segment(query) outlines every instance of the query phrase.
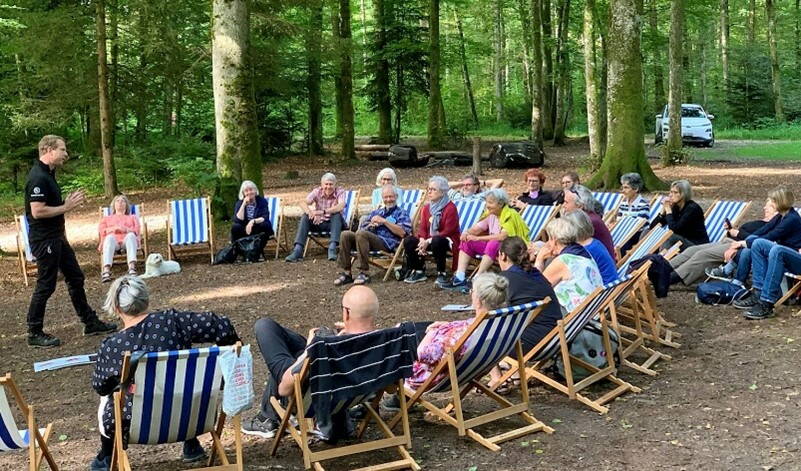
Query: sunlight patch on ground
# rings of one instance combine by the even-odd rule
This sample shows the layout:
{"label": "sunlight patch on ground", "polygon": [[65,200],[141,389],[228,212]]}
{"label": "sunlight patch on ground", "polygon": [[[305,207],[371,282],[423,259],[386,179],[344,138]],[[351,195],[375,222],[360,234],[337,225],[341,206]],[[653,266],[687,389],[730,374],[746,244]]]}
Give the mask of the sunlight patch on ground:
{"label": "sunlight patch on ground", "polygon": [[267,286],[252,286],[248,287],[236,286],[225,286],[208,289],[194,293],[171,298],[168,303],[170,305],[203,301],[225,298],[238,298],[245,296],[269,293],[277,291],[300,283],[280,283]]}

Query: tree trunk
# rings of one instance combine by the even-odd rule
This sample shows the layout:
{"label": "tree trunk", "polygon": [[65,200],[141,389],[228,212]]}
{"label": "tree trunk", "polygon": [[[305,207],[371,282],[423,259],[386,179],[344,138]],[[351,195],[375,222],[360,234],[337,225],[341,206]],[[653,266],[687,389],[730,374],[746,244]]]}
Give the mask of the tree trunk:
{"label": "tree trunk", "polygon": [[[147,87],[147,77],[145,73],[148,68],[148,58],[144,48],[140,48],[139,55],[139,69],[140,73],[135,80],[139,89],[134,93],[135,99],[134,112],[136,119],[135,134],[137,142],[144,142],[147,138],[147,113],[148,105],[146,89]],[[147,41],[149,19],[147,13],[147,8],[139,8],[139,14],[137,26],[140,44]]]}
{"label": "tree trunk", "polygon": [[753,46],[755,42],[756,34],[756,0],[749,0],[748,12],[747,31],[747,38],[749,46]]}
{"label": "tree trunk", "polygon": [[661,52],[662,50],[659,39],[659,34],[657,10],[657,0],[650,0],[649,11],[649,32],[652,39],[653,63],[653,74],[654,100],[653,113],[661,113],[666,102],[665,93],[663,64]]}
{"label": "tree trunk", "polygon": [[592,187],[612,189],[619,187],[619,179],[622,174],[629,172],[639,172],[649,190],[662,189],[666,187],[653,172],[645,157],[644,144],[642,78],[642,68],[640,43],[642,4],[642,0],[611,0],[607,50],[609,63],[608,82],[608,144],[601,168],[587,184]]}
{"label": "tree trunk", "polygon": [[341,45],[339,58],[340,64],[340,79],[342,90],[342,156],[347,159],[355,159],[355,144],[354,111],[352,87],[353,80],[352,75],[352,45],[350,0],[339,0],[339,29],[341,40]]}
{"label": "tree trunk", "polygon": [[119,6],[117,0],[112,0],[109,4],[109,19],[110,35],[109,39],[110,49],[110,66],[109,73],[110,81],[109,85],[110,89],[110,98],[112,113],[112,120],[115,126],[112,130],[112,148],[116,139],[116,125],[119,121],[119,116],[121,116],[119,94],[119,28],[118,24]]}
{"label": "tree trunk", "polygon": [[774,104],[775,120],[780,123],[785,121],[785,116],[782,103],[781,80],[780,67],[777,49],[776,32],[776,17],[774,5],[774,0],[765,0],[766,10],[768,22],[768,37],[771,61],[771,67],[772,85]]}
{"label": "tree trunk", "polygon": [[702,105],[706,110],[708,104],[707,83],[707,41],[708,25],[699,25],[698,48],[700,59],[699,70],[698,74],[699,78],[700,93]]}
{"label": "tree trunk", "polygon": [[106,198],[110,198],[119,193],[116,176],[116,172],[112,150],[112,131],[113,125],[108,86],[108,70],[106,48],[106,16],[104,0],[95,0],[96,14],[97,71],[99,106],[101,149],[103,163],[104,191]]}
{"label": "tree trunk", "polygon": [[590,154],[590,165],[594,170],[599,168],[602,160],[601,147],[599,128],[600,115],[598,91],[598,81],[596,65],[596,56],[595,7],[595,0],[586,0],[585,5],[583,19],[584,65],[585,77],[587,120]]}
{"label": "tree trunk", "polygon": [[465,85],[465,91],[473,123],[475,128],[479,128],[479,123],[473,91],[469,73],[462,22],[457,9],[454,9],[455,20],[459,37],[460,54],[462,65],[463,80]]}
{"label": "tree trunk", "polygon": [[723,76],[724,94],[728,93],[729,85],[729,44],[730,36],[729,13],[729,0],[720,0],[720,38],[721,60],[722,72]]}
{"label": "tree trunk", "polygon": [[362,53],[362,70],[366,70],[368,66],[367,64],[368,59],[367,54],[368,50],[367,43],[367,24],[366,9],[365,0],[359,0],[359,10],[361,25],[361,29],[362,33],[361,37]]}
{"label": "tree trunk", "polygon": [[542,11],[541,0],[530,0],[530,8],[532,25],[531,30],[532,58],[531,62],[532,80],[532,103],[531,132],[530,139],[535,142],[539,149],[544,149],[544,121],[546,121],[544,111],[544,103],[545,99],[543,91],[543,55],[542,24]]}
{"label": "tree trunk", "polygon": [[599,21],[595,28],[600,30],[601,58],[601,62],[600,87],[598,95],[599,99],[598,126],[598,135],[600,140],[599,145],[599,153],[602,161],[606,153],[607,143],[608,122],[607,117],[607,109],[608,61],[606,33],[599,25],[602,24]]}
{"label": "tree trunk", "polygon": [[379,56],[377,63],[376,78],[376,86],[378,90],[378,99],[377,108],[379,121],[378,138],[380,143],[387,144],[392,142],[392,120],[391,113],[392,109],[390,83],[390,65],[387,59],[385,50],[388,42],[388,26],[390,21],[388,5],[385,4],[385,0],[375,0],[374,5],[376,21],[377,35],[377,48]]}
{"label": "tree trunk", "polygon": [[443,128],[441,125],[443,119],[442,112],[442,103],[440,79],[440,51],[439,20],[440,0],[429,0],[429,82],[428,121],[427,130],[428,144],[431,148],[438,149],[443,145]]}
{"label": "tree trunk", "polygon": [[543,122],[543,135],[546,140],[552,139],[554,134],[554,101],[555,97],[553,81],[553,64],[552,47],[553,39],[551,23],[551,5],[550,0],[540,0],[541,10],[541,36],[543,69],[542,86],[542,98],[541,103]]}
{"label": "tree trunk", "polygon": [[249,53],[249,12],[247,0],[213,0],[212,33],[212,72],[215,113],[217,175],[219,179],[215,197],[215,213],[220,217],[229,212],[235,201],[241,180],[250,180],[262,189],[261,157],[256,115],[252,72]]}
{"label": "tree trunk", "polygon": [[570,106],[570,92],[571,88],[570,79],[570,68],[568,38],[570,10],[570,6],[571,0],[562,0],[559,11],[559,24],[557,48],[558,82],[556,93],[556,107],[553,138],[555,146],[561,146],[565,144],[565,134]]}
{"label": "tree trunk", "polygon": [[683,0],[671,0],[669,52],[669,90],[668,103],[669,129],[662,159],[664,165],[675,165],[684,163],[684,158],[682,150],[681,107],[683,99],[682,91],[683,87],[682,69],[684,24]]}
{"label": "tree trunk", "polygon": [[503,0],[493,0],[493,51],[494,51],[492,64],[494,84],[494,104],[495,118],[496,122],[502,121],[504,116],[504,109],[503,105],[504,97],[504,57],[502,31]]}
{"label": "tree trunk", "polygon": [[321,37],[323,29],[323,5],[322,0],[310,0],[308,5],[310,17],[310,22],[305,36],[307,68],[307,81],[306,79],[308,98],[308,134],[309,142],[308,151],[310,155],[321,155],[323,151],[323,108],[321,92],[321,67],[322,45]]}
{"label": "tree trunk", "polygon": [[[343,100],[341,76],[338,70],[334,74],[335,110],[336,125],[335,130],[335,139],[341,139],[343,132]],[[342,46],[342,40],[340,31],[339,18],[338,12],[339,8],[337,1],[335,0],[332,3],[332,12],[331,16],[332,26],[332,34],[335,51],[335,55],[339,56]],[[337,63],[337,70],[340,64]]]}
{"label": "tree trunk", "polygon": [[531,65],[531,39],[527,32],[531,30],[531,21],[529,7],[527,9],[526,0],[517,0],[517,8],[521,23],[523,51],[523,59],[522,63],[523,69],[523,81],[527,100],[531,101],[532,85],[531,80],[532,76]]}

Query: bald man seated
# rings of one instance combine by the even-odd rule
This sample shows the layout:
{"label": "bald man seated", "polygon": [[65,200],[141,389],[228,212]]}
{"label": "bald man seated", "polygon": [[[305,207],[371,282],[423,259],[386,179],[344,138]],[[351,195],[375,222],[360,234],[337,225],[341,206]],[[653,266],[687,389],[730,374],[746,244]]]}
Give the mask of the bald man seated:
{"label": "bald man seated", "polygon": [[[294,392],[294,382],[293,375],[299,373],[306,356],[305,349],[320,328],[309,329],[308,338],[282,326],[270,318],[262,318],[256,322],[254,329],[260,351],[269,370],[268,382],[262,397],[260,412],[254,417],[243,422],[242,428],[244,433],[267,438],[274,437],[279,425],[279,419],[270,402],[271,397],[289,398]],[[378,314],[379,304],[376,294],[368,287],[361,285],[350,288],[344,295],[341,304],[342,313],[341,321],[334,324],[339,331],[337,335],[347,335],[363,333],[375,330],[375,318]]]}

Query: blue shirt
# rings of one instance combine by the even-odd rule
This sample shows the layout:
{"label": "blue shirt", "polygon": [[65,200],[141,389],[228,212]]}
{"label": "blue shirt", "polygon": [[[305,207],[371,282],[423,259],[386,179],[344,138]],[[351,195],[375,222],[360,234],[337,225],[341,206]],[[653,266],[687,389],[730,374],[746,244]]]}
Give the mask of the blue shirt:
{"label": "blue shirt", "polygon": [[398,206],[390,208],[383,207],[372,211],[360,227],[360,229],[367,230],[376,234],[383,242],[389,251],[394,251],[400,243],[401,238],[391,232],[386,225],[382,225],[372,228],[368,227],[371,219],[377,215],[385,218],[390,222],[399,225],[407,235],[411,232],[411,220],[409,214]]}
{"label": "blue shirt", "polygon": [[612,282],[618,279],[618,275],[615,263],[602,243],[596,239],[593,238],[591,243],[586,246],[585,247],[597,265],[604,284]]}

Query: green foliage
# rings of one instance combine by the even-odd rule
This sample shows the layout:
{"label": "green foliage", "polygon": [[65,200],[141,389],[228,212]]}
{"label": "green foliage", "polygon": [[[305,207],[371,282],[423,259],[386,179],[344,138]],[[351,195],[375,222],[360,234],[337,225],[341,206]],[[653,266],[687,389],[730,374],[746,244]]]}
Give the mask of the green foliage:
{"label": "green foliage", "polygon": [[715,128],[715,135],[717,139],[765,140],[801,140],[801,121],[793,123],[784,123],[778,124],[771,118],[757,120],[748,127],[733,127],[721,129]]}
{"label": "green foliage", "polygon": [[721,148],[698,150],[691,151],[695,159],[703,160],[728,160],[732,159],[757,160],[801,161],[801,141],[795,142],[787,142],[753,145],[746,145]]}

